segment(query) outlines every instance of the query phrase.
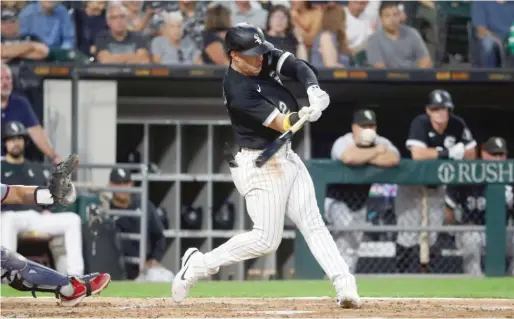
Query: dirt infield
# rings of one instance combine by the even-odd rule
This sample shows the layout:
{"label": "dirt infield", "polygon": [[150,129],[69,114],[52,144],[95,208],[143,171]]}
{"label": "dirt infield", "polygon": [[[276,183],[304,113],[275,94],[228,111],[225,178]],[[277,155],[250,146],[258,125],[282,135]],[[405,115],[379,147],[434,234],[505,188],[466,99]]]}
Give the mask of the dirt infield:
{"label": "dirt infield", "polygon": [[67,308],[57,306],[55,298],[1,298],[1,315],[5,318],[157,318],[435,318],[514,318],[514,300],[474,299],[364,299],[363,307],[358,310],[348,310],[337,307],[333,298],[294,298],[272,299],[214,298],[189,299],[178,305],[171,300],[162,298],[146,299],[107,298],[87,298],[79,307]]}

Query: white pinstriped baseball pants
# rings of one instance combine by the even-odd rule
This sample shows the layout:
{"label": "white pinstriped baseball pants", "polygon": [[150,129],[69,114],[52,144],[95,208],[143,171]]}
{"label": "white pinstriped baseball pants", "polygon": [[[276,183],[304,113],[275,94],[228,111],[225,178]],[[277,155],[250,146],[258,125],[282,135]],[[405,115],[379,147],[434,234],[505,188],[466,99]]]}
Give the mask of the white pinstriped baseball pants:
{"label": "white pinstriped baseball pants", "polygon": [[262,168],[257,168],[253,162],[260,152],[253,150],[241,150],[235,157],[239,167],[231,169],[233,180],[239,192],[245,197],[248,213],[254,224],[251,231],[237,235],[212,251],[204,255],[204,262],[209,271],[213,273],[217,267],[227,265],[261,256],[276,250],[281,242],[284,223],[285,213],[294,222],[304,237],[312,253],[328,277],[332,280],[339,276],[346,276],[349,272],[348,266],[341,256],[333,239],[321,217],[316,199],[312,180],[304,164],[297,154],[290,149],[290,144],[281,148]]}

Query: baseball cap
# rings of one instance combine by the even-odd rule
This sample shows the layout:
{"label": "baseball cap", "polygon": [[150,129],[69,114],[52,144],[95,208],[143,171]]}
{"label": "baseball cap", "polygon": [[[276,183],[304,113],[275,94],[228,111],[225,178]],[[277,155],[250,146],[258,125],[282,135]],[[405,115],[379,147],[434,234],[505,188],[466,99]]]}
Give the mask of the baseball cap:
{"label": "baseball cap", "polygon": [[490,137],[483,145],[483,150],[491,154],[506,154],[508,153],[506,140],[500,137]]}
{"label": "baseball cap", "polygon": [[115,168],[111,171],[110,176],[110,182],[113,184],[126,184],[131,182],[132,181],[131,177],[131,173],[128,170],[120,168]]}
{"label": "baseball cap", "polygon": [[1,21],[10,21],[17,20],[17,14],[15,11],[9,10],[2,10],[1,15]]}
{"label": "baseball cap", "polygon": [[362,109],[364,110],[359,110],[354,113],[353,120],[353,124],[362,125],[376,125],[376,115],[374,111],[366,109]]}

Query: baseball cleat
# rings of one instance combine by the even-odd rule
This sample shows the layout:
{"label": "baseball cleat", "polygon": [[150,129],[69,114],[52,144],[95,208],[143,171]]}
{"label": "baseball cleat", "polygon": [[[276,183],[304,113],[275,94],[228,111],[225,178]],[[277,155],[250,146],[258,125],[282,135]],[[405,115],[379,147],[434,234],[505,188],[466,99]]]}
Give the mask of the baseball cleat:
{"label": "baseball cleat", "polygon": [[82,283],[81,283],[77,277],[72,277],[71,276],[70,281],[73,287],[74,291],[73,295],[69,297],[64,295],[60,294],[60,304],[63,306],[68,307],[72,307],[77,305],[86,297],[87,291],[86,286]]}
{"label": "baseball cleat", "polygon": [[337,304],[344,308],[361,308],[362,303],[358,294],[357,289],[355,278],[352,274],[347,276],[336,279],[335,283],[337,294]]}
{"label": "baseball cleat", "polygon": [[88,296],[93,295],[97,295],[107,287],[111,281],[111,276],[107,273],[92,273],[94,274],[89,274],[79,277],[79,279],[86,287],[87,291],[86,295]]}
{"label": "baseball cleat", "polygon": [[200,266],[201,261],[200,259],[202,254],[195,248],[189,248],[185,253],[182,259],[182,266],[180,270],[176,275],[173,281],[172,286],[172,297],[176,302],[180,302],[185,299],[189,291],[200,278],[198,271],[201,271]]}
{"label": "baseball cleat", "polygon": [[60,296],[61,304],[62,306],[71,307],[78,305],[85,297],[93,295],[98,295],[104,289],[108,286],[111,280],[111,276],[107,273],[93,273],[82,276],[76,277],[70,277],[70,281],[73,286],[74,290],[74,294],[70,297],[65,296],[61,294]]}

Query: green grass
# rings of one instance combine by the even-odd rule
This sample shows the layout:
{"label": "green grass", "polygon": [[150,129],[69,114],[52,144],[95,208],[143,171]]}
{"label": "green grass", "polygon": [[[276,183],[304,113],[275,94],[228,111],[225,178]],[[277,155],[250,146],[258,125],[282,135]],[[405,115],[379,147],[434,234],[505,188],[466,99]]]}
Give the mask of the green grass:
{"label": "green grass", "polygon": [[[380,278],[374,279],[367,278],[358,280],[359,292],[362,297],[458,297],[481,298],[505,298],[514,299],[514,278],[442,278],[425,279]],[[334,296],[334,291],[329,281],[292,281],[261,281],[199,282],[191,291],[190,297],[298,297],[321,296]],[[108,288],[101,295],[105,297],[171,297],[171,284],[155,284],[128,282],[112,282]],[[1,296],[30,296],[30,292],[19,292],[3,284]]]}

